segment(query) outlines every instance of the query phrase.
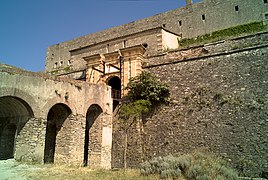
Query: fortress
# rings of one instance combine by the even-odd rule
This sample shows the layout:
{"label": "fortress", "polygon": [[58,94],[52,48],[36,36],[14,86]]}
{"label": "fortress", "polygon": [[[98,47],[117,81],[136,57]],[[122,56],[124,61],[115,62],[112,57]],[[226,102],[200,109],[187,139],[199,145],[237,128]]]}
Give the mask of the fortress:
{"label": "fortress", "polygon": [[[244,175],[259,176],[268,172],[268,113],[268,34],[267,30],[268,16],[268,0],[207,0],[194,4],[191,0],[187,0],[187,6],[150,17],[64,42],[48,47],[45,74],[28,72],[5,65],[0,65],[0,159],[14,158],[21,161],[34,161],[48,163],[60,163],[83,164],[93,168],[115,168],[124,166],[124,139],[122,129],[116,118],[121,98],[127,93],[124,89],[131,77],[137,76],[143,71],[148,71],[156,75],[156,77],[170,86],[171,102],[154,112],[144,125],[143,138],[139,137],[139,124],[134,124],[129,133],[129,140],[127,146],[127,167],[136,167],[143,161],[153,157],[179,153],[187,153],[197,149],[205,149],[221,156],[229,162]],[[180,43],[186,39],[193,40],[199,37],[206,37],[216,32],[245,25],[256,23],[262,26],[262,30],[251,32],[244,29],[246,33],[203,44],[184,46]]]}

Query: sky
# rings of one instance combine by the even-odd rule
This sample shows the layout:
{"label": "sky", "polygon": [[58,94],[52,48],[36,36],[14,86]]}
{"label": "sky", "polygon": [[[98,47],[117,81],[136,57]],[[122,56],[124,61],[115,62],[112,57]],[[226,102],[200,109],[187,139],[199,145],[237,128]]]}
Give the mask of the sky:
{"label": "sky", "polygon": [[[73,39],[78,37],[96,32],[144,18],[181,7],[185,5],[185,0],[0,0],[0,63],[16,66],[26,70],[37,72],[45,69],[46,51],[47,47],[59,43]],[[193,3],[198,2],[201,0],[194,0]]]}

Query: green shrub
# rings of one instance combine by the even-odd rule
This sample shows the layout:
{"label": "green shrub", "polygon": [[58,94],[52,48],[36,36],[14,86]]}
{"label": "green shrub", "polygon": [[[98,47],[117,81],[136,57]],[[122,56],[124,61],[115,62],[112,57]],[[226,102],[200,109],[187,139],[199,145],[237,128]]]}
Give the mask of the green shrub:
{"label": "green shrub", "polygon": [[155,76],[153,74],[143,71],[140,76],[138,76],[131,78],[126,88],[128,91],[127,98],[132,101],[142,100],[146,100],[150,101],[151,104],[159,104],[167,102],[169,98],[170,94],[170,93],[169,89],[167,85],[157,80]]}
{"label": "green shrub", "polygon": [[165,157],[157,157],[149,161],[142,163],[140,169],[141,175],[146,176],[153,174],[156,175],[158,174],[161,179],[167,179],[171,178],[174,179],[183,178],[189,180],[215,180],[213,179],[222,180],[237,180],[238,176],[236,172],[227,166],[226,167],[226,162],[217,157],[210,155],[206,153],[195,152],[195,153],[183,155],[178,157],[170,155]]}

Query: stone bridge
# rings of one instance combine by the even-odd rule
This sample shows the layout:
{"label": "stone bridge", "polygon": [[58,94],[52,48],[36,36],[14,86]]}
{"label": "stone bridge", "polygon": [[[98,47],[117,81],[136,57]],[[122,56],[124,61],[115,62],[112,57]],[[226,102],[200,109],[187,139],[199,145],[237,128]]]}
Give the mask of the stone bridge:
{"label": "stone bridge", "polygon": [[103,84],[97,85],[79,81],[63,79],[47,76],[43,74],[27,72],[4,65],[0,65],[0,159],[5,159],[14,158],[20,161],[32,161],[48,163],[67,163],[88,165],[93,168],[101,167],[104,168],[111,168],[112,127],[112,107],[111,88]]}

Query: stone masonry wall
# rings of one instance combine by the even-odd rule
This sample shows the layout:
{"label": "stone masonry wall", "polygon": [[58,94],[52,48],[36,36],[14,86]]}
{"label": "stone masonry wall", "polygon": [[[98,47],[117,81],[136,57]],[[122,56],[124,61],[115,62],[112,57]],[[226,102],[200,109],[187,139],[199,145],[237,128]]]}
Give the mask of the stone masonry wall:
{"label": "stone masonry wall", "polygon": [[171,102],[168,106],[164,106],[160,109],[150,118],[145,126],[145,132],[146,132],[144,144],[147,146],[145,156],[149,159],[156,156],[160,156],[177,153],[187,153],[200,148],[204,148],[220,155],[230,162],[233,166],[246,174],[251,174],[260,175],[262,171],[267,172],[268,168],[267,154],[268,150],[268,132],[267,128],[268,108],[268,65],[267,61],[268,55],[268,47],[265,48],[228,55],[216,57],[200,59],[200,60],[150,68],[148,70],[156,75],[162,81],[169,84],[171,91]]}
{"label": "stone masonry wall", "polygon": [[19,161],[29,161],[43,163],[44,149],[45,143],[44,145],[45,140],[45,136],[46,120],[45,120],[41,118],[32,118],[28,120],[23,129],[19,132],[16,140],[16,144],[15,159]]}
{"label": "stone masonry wall", "polygon": [[230,52],[237,52],[241,51],[241,49],[258,47],[262,46],[266,46],[268,43],[268,32],[262,32],[260,33],[254,34],[246,36],[241,36],[236,38],[220,41],[202,45],[190,47],[191,48],[186,48],[178,50],[164,52],[164,53],[156,55],[157,56],[150,56],[146,58],[143,62],[145,67],[153,66],[157,66],[165,64],[171,64],[178,61],[186,61],[190,59],[193,59],[204,58],[204,56],[216,56],[220,54],[227,54]]}
{"label": "stone masonry wall", "polygon": [[[268,4],[261,0],[224,0],[226,1],[218,0],[204,0],[204,1],[194,4],[189,8],[184,7],[166,12],[150,17],[139,20],[92,34],[84,36],[65,42],[50,46],[47,51],[46,66],[46,71],[53,71],[53,67],[54,63],[62,63],[62,67],[64,68],[68,67],[68,62],[70,60],[70,50],[88,46],[92,46],[103,42],[107,42],[104,44],[111,44],[113,43],[122,37],[135,33],[162,26],[174,33],[181,34],[182,38],[188,38],[195,37],[199,35],[203,35],[215,31],[255,21],[263,21],[267,23],[265,18],[268,11]],[[127,37],[124,40],[128,41],[131,37]],[[108,42],[110,40],[113,40],[114,42]]]}
{"label": "stone masonry wall", "polygon": [[[83,57],[89,56],[97,54],[104,54],[114,52],[124,48],[134,46],[136,45],[147,44],[147,55],[151,56],[156,54],[160,51],[162,50],[162,33],[161,28],[155,28],[157,29],[152,29],[144,32],[142,33],[131,35],[131,37],[124,37],[109,41],[90,46],[75,50],[70,53],[68,53],[69,56],[62,59],[69,59],[71,63],[67,71],[63,67],[62,65],[62,68],[58,68],[50,69],[53,73],[53,70],[58,72],[56,73],[59,74],[63,74],[77,70],[82,70],[86,69],[86,63]],[[52,61],[50,65],[52,68],[53,66]],[[59,61],[56,62],[59,64]],[[156,45],[159,44],[159,46]]]}
{"label": "stone masonry wall", "polygon": [[[148,71],[156,75],[159,80],[166,83],[170,86],[171,94],[171,99],[169,105],[164,105],[152,112],[152,116],[146,119],[142,143],[144,147],[142,156],[137,146],[139,138],[137,128],[133,126],[133,130],[129,134],[128,154],[129,166],[138,166],[142,159],[147,160],[153,157],[175,154],[188,153],[194,150],[206,149],[208,151],[218,154],[228,161],[234,167],[245,175],[252,176],[259,176],[263,172],[268,172],[268,140],[268,129],[266,128],[268,124],[268,60],[268,51],[266,34],[264,33],[254,40],[254,37],[247,39],[234,40],[234,42],[241,45],[240,51],[234,51],[232,42],[227,42],[219,47],[218,43],[210,46],[208,54],[198,53],[189,49],[185,58],[181,58],[181,53],[188,50],[177,51],[172,54],[173,60],[165,64],[168,55],[156,58],[154,63],[153,58],[147,63],[152,65],[143,68]],[[119,128],[114,135],[114,148],[118,148],[115,152],[122,152],[122,133]],[[122,165],[122,155],[113,153],[114,163],[115,167]],[[260,44],[255,44],[251,47],[252,43],[259,41]],[[247,43],[250,47],[244,47]],[[177,62],[175,54],[178,54]],[[116,130],[116,123],[113,128]]]}
{"label": "stone masonry wall", "polygon": [[[94,104],[99,106],[103,112],[102,120],[104,128],[100,130],[107,138],[102,138],[106,141],[101,143],[102,153],[101,160],[97,164],[103,168],[111,168],[111,141],[112,134],[111,130],[112,116],[112,106],[111,89],[104,84],[98,85],[90,84],[85,82],[68,79],[52,77],[45,75],[23,71],[6,65],[1,65],[0,68],[0,128],[0,148],[6,150],[5,154],[0,153],[0,158],[10,158],[15,157],[16,160],[36,162],[40,162],[59,163],[82,164],[84,156],[86,113],[90,106]],[[8,137],[11,143],[2,140]],[[5,146],[15,144],[11,149]],[[55,154],[52,152],[55,148]]]}

